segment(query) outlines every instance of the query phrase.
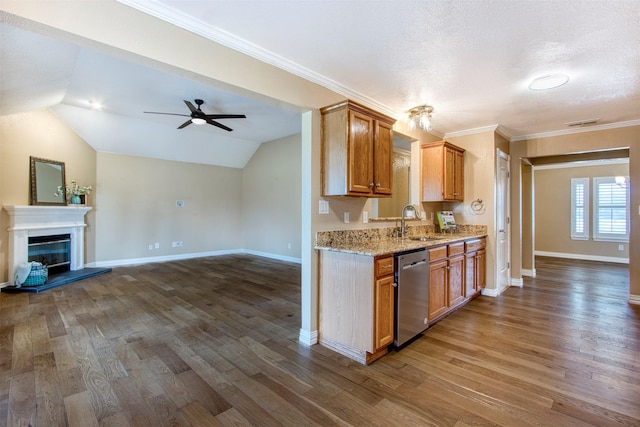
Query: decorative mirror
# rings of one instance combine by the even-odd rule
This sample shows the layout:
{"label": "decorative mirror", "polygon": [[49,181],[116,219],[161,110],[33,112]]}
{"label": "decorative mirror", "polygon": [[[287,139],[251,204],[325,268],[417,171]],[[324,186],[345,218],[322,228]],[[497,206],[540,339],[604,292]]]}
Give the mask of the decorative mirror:
{"label": "decorative mirror", "polygon": [[31,205],[66,205],[66,196],[64,193],[60,196],[56,196],[55,194],[59,186],[65,186],[65,164],[61,162],[39,158],[31,156],[30,161],[31,195]]}

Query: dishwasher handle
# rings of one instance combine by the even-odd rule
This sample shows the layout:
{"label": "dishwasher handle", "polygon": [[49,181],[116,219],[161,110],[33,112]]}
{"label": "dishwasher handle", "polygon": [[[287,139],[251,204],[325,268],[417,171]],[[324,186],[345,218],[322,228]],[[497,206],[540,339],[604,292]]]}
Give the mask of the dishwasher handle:
{"label": "dishwasher handle", "polygon": [[402,269],[404,270],[413,268],[417,267],[421,265],[427,264],[427,260],[426,259],[422,259],[422,260],[411,262],[413,263],[402,265]]}

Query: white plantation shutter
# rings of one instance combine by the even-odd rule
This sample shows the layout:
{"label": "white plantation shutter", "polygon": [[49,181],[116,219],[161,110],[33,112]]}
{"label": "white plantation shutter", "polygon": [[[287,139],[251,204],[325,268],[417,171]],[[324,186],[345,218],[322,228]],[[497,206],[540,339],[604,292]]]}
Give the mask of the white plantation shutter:
{"label": "white plantation shutter", "polygon": [[614,177],[599,177],[594,179],[594,240],[605,240],[628,241],[629,235],[629,188],[628,177],[623,185],[616,183]]}
{"label": "white plantation shutter", "polygon": [[589,207],[588,203],[589,183],[589,178],[573,178],[571,181],[571,238],[575,240],[587,240],[589,237],[588,211]]}

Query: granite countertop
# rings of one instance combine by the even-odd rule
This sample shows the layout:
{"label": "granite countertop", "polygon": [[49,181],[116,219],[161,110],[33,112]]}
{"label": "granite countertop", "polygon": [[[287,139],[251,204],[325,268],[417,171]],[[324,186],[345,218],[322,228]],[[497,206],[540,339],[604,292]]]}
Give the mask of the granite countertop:
{"label": "granite countertop", "polygon": [[[363,233],[363,235],[350,235],[347,239],[344,236],[329,238],[326,235],[316,241],[315,249],[320,250],[335,251],[365,255],[374,256],[386,255],[424,248],[428,248],[479,237],[487,236],[486,229],[481,229],[465,230],[464,232],[448,233],[427,233],[419,234],[415,232],[404,238],[390,236],[370,235],[372,233]],[[412,239],[412,237],[423,236],[433,238],[438,240],[421,241]]]}

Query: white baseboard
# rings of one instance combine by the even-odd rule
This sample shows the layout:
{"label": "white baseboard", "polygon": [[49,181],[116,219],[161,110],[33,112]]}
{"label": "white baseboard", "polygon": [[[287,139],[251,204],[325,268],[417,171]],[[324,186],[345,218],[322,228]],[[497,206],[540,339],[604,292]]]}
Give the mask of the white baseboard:
{"label": "white baseboard", "polygon": [[630,304],[639,305],[640,305],[640,295],[636,295],[630,294],[629,296],[629,300],[628,300]]}
{"label": "white baseboard", "polygon": [[300,329],[299,336],[299,342],[304,345],[309,346],[310,346],[314,345],[318,343],[318,331],[316,330],[312,331],[308,331],[303,329]]}
{"label": "white baseboard", "polygon": [[249,250],[245,249],[241,252],[248,254],[274,259],[280,260],[282,261],[294,263],[301,264],[301,258],[290,257],[281,255],[264,252]]}
{"label": "white baseboard", "polygon": [[300,264],[301,258],[288,257],[280,255],[243,249],[230,250],[203,252],[150,257],[136,258],[116,260],[101,261],[87,264],[86,267],[113,267],[137,265],[141,264],[163,262],[199,258],[203,257],[218,256],[232,254],[248,254]]}
{"label": "white baseboard", "polygon": [[536,276],[536,270],[534,269],[522,269],[521,272],[522,276],[530,277],[535,278]]}
{"label": "white baseboard", "polygon": [[523,279],[521,278],[511,278],[511,281],[510,286],[518,287],[522,288],[523,286]]}
{"label": "white baseboard", "polygon": [[491,289],[483,288],[481,291],[481,295],[485,296],[496,297],[500,294],[495,289]]}
{"label": "white baseboard", "polygon": [[[503,292],[511,286],[507,285],[500,289],[491,289],[483,288],[481,292],[481,294],[485,296],[496,297],[503,293]],[[512,280],[514,280],[513,277]]]}
{"label": "white baseboard", "polygon": [[600,256],[580,254],[562,253],[542,251],[535,251],[535,256],[542,256],[560,258],[594,261],[609,262],[616,263],[629,264],[629,258]]}

